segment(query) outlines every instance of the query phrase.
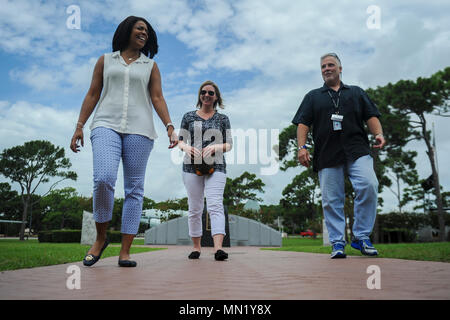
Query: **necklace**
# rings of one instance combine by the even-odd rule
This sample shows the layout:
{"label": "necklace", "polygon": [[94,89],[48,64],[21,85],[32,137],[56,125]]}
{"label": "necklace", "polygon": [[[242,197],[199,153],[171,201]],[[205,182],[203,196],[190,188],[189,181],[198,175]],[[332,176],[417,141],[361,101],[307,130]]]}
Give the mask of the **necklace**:
{"label": "necklace", "polygon": [[136,59],[140,56],[140,53],[137,53],[139,54],[135,57],[132,57],[128,58],[128,62],[129,61]]}

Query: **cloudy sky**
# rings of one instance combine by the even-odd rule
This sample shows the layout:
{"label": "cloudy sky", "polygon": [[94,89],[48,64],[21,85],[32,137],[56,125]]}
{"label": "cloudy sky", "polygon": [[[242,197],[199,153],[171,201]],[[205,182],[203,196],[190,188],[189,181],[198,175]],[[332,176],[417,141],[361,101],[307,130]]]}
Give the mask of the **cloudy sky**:
{"label": "cloudy sky", "polygon": [[[158,34],[159,52],[155,59],[161,71],[163,89],[173,122],[178,126],[184,113],[193,110],[199,85],[209,78],[220,86],[227,107],[223,112],[229,116],[233,129],[255,134],[257,143],[246,142],[240,147],[246,155],[245,161],[240,161],[237,147],[229,156],[228,176],[234,178],[246,170],[256,174],[266,183],[264,204],[278,204],[283,189],[301,169],[293,169],[283,172],[272,169],[274,156],[267,147],[276,142],[270,134],[282,130],[289,125],[304,95],[310,90],[322,85],[318,58],[325,52],[337,52],[343,62],[343,81],[364,88],[380,86],[403,79],[415,79],[420,76],[427,77],[449,65],[450,47],[450,3],[446,1],[424,1],[410,0],[384,1],[364,0],[360,1],[224,0],[187,0],[71,1],[0,0],[0,150],[41,138],[64,147],[79,177],[76,182],[61,183],[59,187],[74,186],[81,195],[90,196],[92,191],[92,152],[88,138],[81,153],[75,154],[70,151],[69,144],[84,97],[90,84],[94,64],[101,55],[111,51],[112,36],[118,24],[129,15],[146,17]],[[170,152],[164,126],[156,115],[155,124],[159,135],[149,160],[144,195],[157,201],[185,197],[186,193],[181,178],[181,165],[177,162],[179,151]],[[450,188],[450,172],[445,164],[450,154],[450,129],[445,119],[429,117],[430,124],[434,121],[441,182],[447,192]],[[415,142],[407,146],[419,152],[417,160],[420,178],[427,178],[431,172],[423,142]],[[395,206],[392,193],[387,190],[383,193],[386,211]],[[123,197],[123,181],[121,171],[117,182],[116,197]],[[89,137],[89,129],[85,129],[85,135]],[[257,161],[250,161],[252,154]]]}

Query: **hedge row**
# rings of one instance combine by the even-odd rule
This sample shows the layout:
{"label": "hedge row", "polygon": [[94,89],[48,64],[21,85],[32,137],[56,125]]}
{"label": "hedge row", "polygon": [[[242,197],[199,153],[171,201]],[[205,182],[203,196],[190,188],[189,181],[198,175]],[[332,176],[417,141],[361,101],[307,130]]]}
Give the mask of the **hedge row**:
{"label": "hedge row", "polygon": [[[377,215],[378,233],[379,231],[377,242],[386,243],[411,242],[417,241],[417,231],[423,227],[430,226],[435,229],[439,229],[438,217],[437,212],[433,212],[425,214],[423,213],[410,213],[406,212],[402,213],[394,212],[387,214],[381,214]],[[445,225],[450,225],[450,213],[444,213],[444,217]],[[447,240],[450,241],[450,233]]]}
{"label": "hedge row", "polygon": [[[423,227],[429,225],[436,229],[439,229],[438,216],[436,212],[426,213],[428,214],[420,213],[410,213],[406,212],[402,213],[392,212],[388,214],[381,214],[377,215],[378,223],[380,230],[399,229],[417,230]],[[445,225],[450,225],[450,213],[444,213],[444,217]]]}
{"label": "hedge row", "polygon": [[[38,233],[38,241],[41,242],[66,243],[73,243],[81,241],[81,230],[52,230],[50,231],[42,231]],[[107,236],[110,242],[116,243],[120,243],[122,237],[121,232],[117,231],[107,231]]]}

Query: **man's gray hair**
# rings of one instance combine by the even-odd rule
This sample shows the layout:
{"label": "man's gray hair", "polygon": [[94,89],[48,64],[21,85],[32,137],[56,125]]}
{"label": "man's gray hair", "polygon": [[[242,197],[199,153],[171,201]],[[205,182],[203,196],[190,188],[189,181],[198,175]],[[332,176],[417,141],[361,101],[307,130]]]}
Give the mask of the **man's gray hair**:
{"label": "man's gray hair", "polygon": [[322,55],[320,59],[320,63],[322,63],[323,59],[327,57],[331,57],[335,58],[337,62],[339,67],[343,66],[342,65],[340,60],[336,53],[327,53],[323,55]]}

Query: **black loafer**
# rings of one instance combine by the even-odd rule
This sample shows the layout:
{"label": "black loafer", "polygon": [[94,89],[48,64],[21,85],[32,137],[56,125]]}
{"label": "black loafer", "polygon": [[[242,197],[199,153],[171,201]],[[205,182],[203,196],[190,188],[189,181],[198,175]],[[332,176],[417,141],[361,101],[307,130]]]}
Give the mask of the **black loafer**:
{"label": "black loafer", "polygon": [[198,251],[194,251],[190,253],[188,257],[190,259],[199,259],[200,256],[200,252]]}
{"label": "black loafer", "polygon": [[83,262],[84,265],[87,266],[91,266],[95,264],[100,258],[104,250],[105,250],[109,243],[109,241],[110,240],[106,239],[104,244],[98,256],[96,256],[92,254],[88,254],[84,257]]}
{"label": "black loafer", "polygon": [[220,261],[222,261],[228,258],[228,254],[222,250],[219,249],[215,254],[215,260]]}
{"label": "black loafer", "polygon": [[122,267],[136,267],[137,265],[138,264],[134,261],[130,260],[119,260],[118,263],[119,266]]}

